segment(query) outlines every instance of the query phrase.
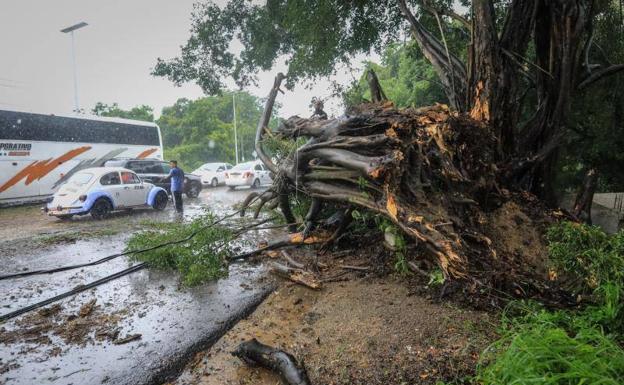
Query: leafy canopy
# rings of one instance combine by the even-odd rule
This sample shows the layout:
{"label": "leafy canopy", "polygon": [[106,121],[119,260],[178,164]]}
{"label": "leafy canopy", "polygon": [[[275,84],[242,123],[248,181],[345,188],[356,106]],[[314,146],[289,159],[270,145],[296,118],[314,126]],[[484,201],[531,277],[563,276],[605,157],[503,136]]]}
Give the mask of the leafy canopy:
{"label": "leafy canopy", "polygon": [[[388,47],[383,53],[381,63],[366,62],[366,68],[374,70],[387,97],[399,107],[414,107],[431,105],[437,102],[446,103],[446,95],[431,65],[414,42],[403,44],[394,44]],[[345,106],[356,105],[366,100],[371,100],[370,89],[367,82],[365,71],[361,78],[344,93],[343,97]]]}
{"label": "leafy canopy", "polygon": [[138,120],[152,122],[154,121],[154,116],[152,107],[145,105],[136,106],[129,110],[124,110],[119,107],[117,103],[109,105],[98,101],[91,112],[95,115],[106,117],[118,117],[128,119]]}
{"label": "leafy canopy", "polygon": [[189,171],[207,162],[235,162],[234,121],[233,109],[234,97],[236,105],[236,123],[240,160],[253,160],[255,130],[261,115],[263,107],[260,99],[246,92],[225,92],[218,96],[205,97],[194,100],[180,99],[172,106],[163,108],[162,113],[156,123],[161,127],[166,157],[180,160],[183,167]]}
{"label": "leafy canopy", "polygon": [[[338,64],[348,65],[354,55],[375,50],[379,52],[397,37],[403,20],[395,0],[267,0],[263,6],[251,0],[232,0],[223,8],[210,1],[196,4],[192,16],[191,36],[183,47],[179,57],[169,60],[158,59],[153,74],[166,77],[178,84],[195,80],[207,94],[217,94],[224,86],[224,79],[232,77],[241,87],[252,83],[259,70],[270,70],[280,57],[284,57],[288,66],[287,86],[291,87],[300,79],[331,75]],[[240,54],[234,53],[241,44]]]}

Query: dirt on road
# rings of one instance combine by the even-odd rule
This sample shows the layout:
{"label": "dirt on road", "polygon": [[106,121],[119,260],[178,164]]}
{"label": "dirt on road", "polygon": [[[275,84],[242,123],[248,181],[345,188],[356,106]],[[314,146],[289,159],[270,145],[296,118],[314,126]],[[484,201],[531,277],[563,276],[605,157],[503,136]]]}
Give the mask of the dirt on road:
{"label": "dirt on road", "polygon": [[496,318],[488,313],[459,308],[449,303],[436,303],[425,297],[411,293],[402,279],[372,277],[327,284],[322,291],[315,291],[288,283],[284,284],[276,291],[248,318],[240,322],[209,350],[199,353],[177,381],[175,385],[280,384],[280,379],[276,374],[265,369],[249,367],[230,354],[240,342],[256,337],[260,342],[289,351],[304,363],[313,384],[433,384],[441,380],[456,380],[472,374],[481,351],[495,338],[494,325]]}

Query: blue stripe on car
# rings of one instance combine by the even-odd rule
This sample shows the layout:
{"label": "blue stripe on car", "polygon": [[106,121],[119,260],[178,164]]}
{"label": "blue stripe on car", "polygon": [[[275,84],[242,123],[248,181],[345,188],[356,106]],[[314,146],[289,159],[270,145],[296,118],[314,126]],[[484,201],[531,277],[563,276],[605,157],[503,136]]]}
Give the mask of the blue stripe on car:
{"label": "blue stripe on car", "polygon": [[153,207],[155,203],[155,199],[157,195],[160,191],[164,192],[166,195],[166,190],[160,187],[153,186],[148,194],[146,203],[150,206]]}
{"label": "blue stripe on car", "polygon": [[87,193],[87,198],[83,205],[83,211],[87,212],[91,209],[93,205],[98,199],[103,197],[108,199],[114,210],[116,205],[112,197],[108,192],[100,190],[94,190]]}

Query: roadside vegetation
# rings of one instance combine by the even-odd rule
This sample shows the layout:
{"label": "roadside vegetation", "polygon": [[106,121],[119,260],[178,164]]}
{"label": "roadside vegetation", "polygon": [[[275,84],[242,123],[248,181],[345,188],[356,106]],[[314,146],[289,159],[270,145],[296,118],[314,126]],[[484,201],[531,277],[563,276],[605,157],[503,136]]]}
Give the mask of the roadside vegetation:
{"label": "roadside vegetation", "polygon": [[125,251],[146,249],[156,245],[172,243],[166,246],[142,253],[133,255],[133,259],[138,261],[147,262],[150,267],[163,270],[177,270],[181,275],[182,284],[192,286],[211,280],[227,276],[227,258],[230,254],[229,242],[233,235],[232,230],[227,227],[213,224],[216,219],[209,211],[188,222],[151,223],[148,230],[136,233],[129,239]]}
{"label": "roadside vegetation", "polygon": [[597,227],[564,222],[550,228],[548,232],[549,254],[553,271],[560,275],[559,279],[579,296],[582,305],[579,309],[551,311],[533,302],[514,302],[509,305],[502,318],[500,331],[502,336],[483,353],[476,380],[480,384],[527,384],[531,383],[564,385],[581,384],[622,384],[624,380],[624,351],[621,346],[624,339],[624,324],[622,319],[624,278],[622,267],[624,262],[624,231],[609,236]]}

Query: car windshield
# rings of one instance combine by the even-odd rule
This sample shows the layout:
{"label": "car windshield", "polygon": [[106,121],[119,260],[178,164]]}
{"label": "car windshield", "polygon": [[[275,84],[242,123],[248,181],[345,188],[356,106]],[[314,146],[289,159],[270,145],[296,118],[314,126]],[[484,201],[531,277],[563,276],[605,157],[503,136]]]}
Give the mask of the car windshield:
{"label": "car windshield", "polygon": [[83,172],[84,173],[79,173],[75,174],[70,178],[68,182],[77,185],[84,185],[88,183],[93,177],[93,173],[89,173]]}
{"label": "car windshield", "polygon": [[230,170],[235,171],[243,171],[250,170],[253,166],[253,164],[251,163],[242,163],[235,166]]}
{"label": "car windshield", "polygon": [[206,164],[201,167],[202,170],[207,171],[214,171],[218,168],[218,164],[210,163],[211,164]]}

